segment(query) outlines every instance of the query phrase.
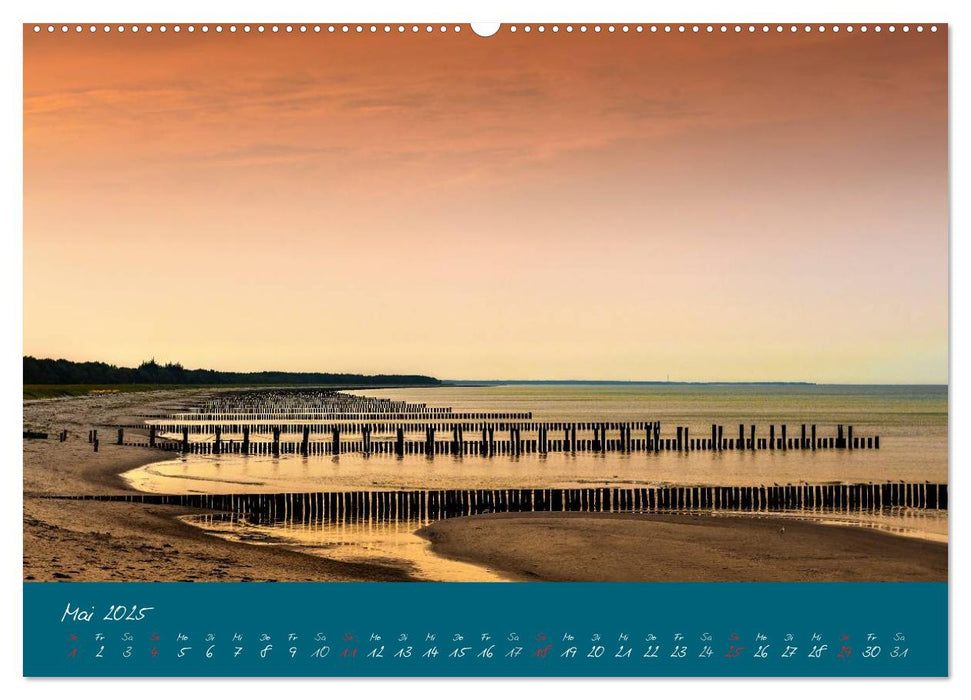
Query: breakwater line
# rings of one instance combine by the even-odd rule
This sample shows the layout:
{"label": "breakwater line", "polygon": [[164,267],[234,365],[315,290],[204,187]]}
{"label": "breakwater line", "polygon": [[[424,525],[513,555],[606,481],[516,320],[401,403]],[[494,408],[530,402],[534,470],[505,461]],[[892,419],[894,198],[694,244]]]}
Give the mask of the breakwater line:
{"label": "breakwater line", "polygon": [[351,521],[372,519],[401,520],[425,519],[429,520],[492,513],[565,512],[739,511],[755,513],[823,509],[847,512],[877,513],[894,507],[946,511],[948,507],[948,486],[941,483],[884,482],[880,483],[846,483],[739,486],[691,486],[481,489],[406,490],[362,490],[338,492],[304,492],[265,494],[143,494],[72,496],[52,496],[72,500],[94,500],[177,506],[234,514],[254,523],[265,524],[289,520]]}

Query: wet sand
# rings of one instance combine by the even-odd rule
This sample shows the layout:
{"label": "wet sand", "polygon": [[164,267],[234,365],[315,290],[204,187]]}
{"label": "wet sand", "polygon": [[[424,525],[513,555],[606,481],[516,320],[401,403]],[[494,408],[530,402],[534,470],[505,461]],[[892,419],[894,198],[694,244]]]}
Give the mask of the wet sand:
{"label": "wet sand", "polygon": [[[24,429],[49,432],[48,440],[24,440],[23,576],[26,581],[276,581],[370,581],[411,580],[408,572],[398,568],[347,563],[285,549],[225,541],[179,520],[177,516],[199,511],[141,504],[47,499],[46,495],[110,494],[131,492],[118,474],[151,462],[171,459],[173,455],[161,451],[112,445],[113,432],[102,428],[99,453],[87,441],[87,431],[97,423],[125,420],[137,413],[177,407],[190,393],[198,395],[198,391],[171,391],[24,402]],[[70,433],[68,441],[60,444],[56,433],[67,428]]]}
{"label": "wet sand", "polygon": [[[96,424],[118,420],[131,423],[136,413],[177,409],[187,398],[207,391],[185,390],[24,402],[24,429],[49,432],[48,440],[24,440],[23,572],[25,580],[130,581],[268,581],[378,581],[413,580],[407,567],[346,562],[287,549],[222,539],[179,520],[178,516],[200,511],[130,503],[52,500],[43,496],[132,492],[118,474],[152,462],[171,459],[171,453],[111,445],[113,433],[102,428],[101,450],[96,454],[87,442],[87,431]],[[868,530],[770,519],[682,516],[566,514],[504,514],[440,521],[421,530],[436,554],[485,566],[517,580],[592,581],[745,581],[768,580],[809,581],[946,581],[947,547],[943,544],[919,541]],[[56,433],[65,428],[71,432],[68,441],[60,444]]]}
{"label": "wet sand", "polygon": [[837,581],[947,581],[947,544],[901,537],[860,527],[835,526],[770,518],[698,515],[675,516],[628,514],[604,514],[594,517],[580,513],[531,513],[527,514],[501,514],[440,521],[423,528],[418,534],[429,540],[433,551],[440,555],[488,567],[518,581],[652,581],[656,582]]}

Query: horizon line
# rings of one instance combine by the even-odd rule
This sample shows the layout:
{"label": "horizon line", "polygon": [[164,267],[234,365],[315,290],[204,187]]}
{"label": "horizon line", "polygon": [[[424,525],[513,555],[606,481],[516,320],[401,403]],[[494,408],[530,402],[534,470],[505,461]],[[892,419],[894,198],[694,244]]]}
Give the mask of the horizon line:
{"label": "horizon line", "polygon": [[451,379],[441,378],[440,382],[456,384],[535,384],[539,383],[550,384],[640,384],[663,385],[792,385],[817,386],[922,386],[949,387],[949,382],[837,382],[798,380],[657,380],[631,379]]}

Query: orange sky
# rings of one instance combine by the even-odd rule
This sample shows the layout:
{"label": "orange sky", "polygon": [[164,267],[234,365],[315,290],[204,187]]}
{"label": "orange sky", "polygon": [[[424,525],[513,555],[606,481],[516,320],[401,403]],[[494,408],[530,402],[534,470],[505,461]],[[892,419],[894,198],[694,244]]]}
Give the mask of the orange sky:
{"label": "orange sky", "polygon": [[466,28],[460,34],[73,34],[24,32],[24,353],[132,365],[149,357],[220,369],[427,373],[446,378],[572,378],[858,382],[947,382],[947,31],[901,34],[509,34],[478,38]]}

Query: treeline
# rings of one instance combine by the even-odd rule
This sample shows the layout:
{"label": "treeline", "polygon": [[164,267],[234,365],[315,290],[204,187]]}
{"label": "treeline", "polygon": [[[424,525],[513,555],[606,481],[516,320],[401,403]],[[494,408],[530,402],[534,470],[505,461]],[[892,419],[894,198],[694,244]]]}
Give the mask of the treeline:
{"label": "treeline", "polygon": [[206,369],[186,369],[179,363],[158,364],[154,359],[143,363],[136,368],[121,367],[101,362],[74,362],[62,359],[40,359],[24,355],[23,360],[23,384],[144,384],[191,385],[285,385],[290,384],[317,385],[379,386],[396,385],[440,385],[441,381],[432,377],[420,375],[366,375],[337,373],[268,371],[247,373],[218,371]]}

